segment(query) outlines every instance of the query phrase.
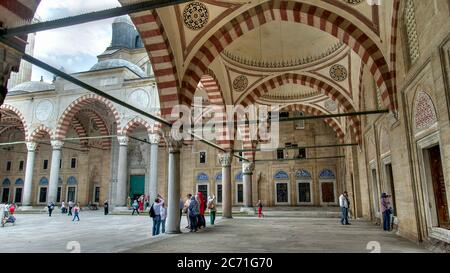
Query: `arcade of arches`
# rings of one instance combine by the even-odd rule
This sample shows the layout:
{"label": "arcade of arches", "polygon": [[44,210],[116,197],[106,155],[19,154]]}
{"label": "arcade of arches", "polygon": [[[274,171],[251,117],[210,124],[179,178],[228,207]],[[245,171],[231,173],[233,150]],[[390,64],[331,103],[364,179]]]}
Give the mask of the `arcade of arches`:
{"label": "arcade of arches", "polygon": [[[439,240],[450,244],[450,19],[450,2],[435,0],[384,0],[381,5],[369,5],[367,1],[326,0],[321,1],[203,0],[133,14],[116,20],[112,27],[135,34],[132,42],[113,37],[111,46],[98,56],[98,63],[88,71],[74,74],[79,78],[125,101],[172,121],[171,110],[177,104],[194,105],[194,97],[201,97],[203,105],[281,105],[285,116],[311,116],[388,109],[388,114],[345,116],[284,122],[279,127],[279,150],[242,153],[250,162],[244,162],[198,141],[176,141],[164,135],[164,131],[151,120],[74,85],[58,77],[52,83],[24,81],[7,91],[6,84],[10,74],[19,69],[20,55],[0,44],[3,53],[0,137],[0,143],[19,143],[3,146],[0,158],[0,194],[3,202],[16,202],[24,206],[42,207],[47,202],[74,199],[84,204],[91,202],[102,204],[106,199],[118,209],[126,205],[127,199],[143,194],[154,197],[158,191],[169,200],[168,232],[179,232],[175,224],[179,196],[198,191],[216,195],[224,217],[231,217],[232,207],[244,207],[247,212],[259,199],[268,207],[337,207],[339,194],[346,190],[350,196],[352,216],[381,223],[380,197],[383,192],[391,195],[395,228],[399,235],[414,241]],[[40,1],[19,0],[20,5],[11,6],[0,4],[0,21],[4,27],[12,27],[18,18],[31,19]],[[223,131],[217,131],[214,142],[227,151],[260,148],[261,142],[227,139]],[[200,119],[224,118],[220,112],[204,114]],[[122,6],[139,1],[119,0]],[[310,148],[318,145],[336,145],[324,148]],[[338,146],[345,143],[357,143],[353,146]]]}

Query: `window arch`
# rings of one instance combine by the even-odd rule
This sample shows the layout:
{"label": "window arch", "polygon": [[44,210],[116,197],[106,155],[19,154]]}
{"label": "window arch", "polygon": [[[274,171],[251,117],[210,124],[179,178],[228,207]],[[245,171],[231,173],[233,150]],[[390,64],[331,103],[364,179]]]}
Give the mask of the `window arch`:
{"label": "window arch", "polygon": [[74,176],[70,176],[67,180],[67,184],[70,185],[76,185],[77,183],[77,181],[75,177]]}
{"label": "window arch", "polygon": [[46,177],[42,177],[39,181],[39,185],[44,186],[48,185],[48,179]]}

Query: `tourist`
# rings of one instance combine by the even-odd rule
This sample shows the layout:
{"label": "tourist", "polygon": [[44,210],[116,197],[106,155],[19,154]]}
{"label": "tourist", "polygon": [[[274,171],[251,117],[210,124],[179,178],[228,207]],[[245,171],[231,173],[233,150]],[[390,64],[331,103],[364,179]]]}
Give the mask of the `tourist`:
{"label": "tourist", "polygon": [[153,223],[152,236],[155,236],[159,234],[160,232],[161,212],[161,207],[164,203],[164,199],[158,194],[158,196],[155,200],[150,210],[150,215],[153,219]]}
{"label": "tourist", "polygon": [[185,227],[186,229],[190,228],[190,223],[189,210],[189,206],[192,196],[192,194],[188,194],[187,197],[186,201],[185,201],[183,210],[186,215],[187,222],[187,226]]}
{"label": "tourist", "polygon": [[17,206],[13,203],[12,203],[9,208],[9,211],[10,215],[13,215],[15,211],[16,207]]}
{"label": "tourist", "polygon": [[257,204],[258,210],[258,218],[264,217],[263,212],[262,214],[263,205],[261,201],[262,200],[258,200]]}
{"label": "tourist", "polygon": [[104,205],[104,215],[108,215],[109,211],[109,205],[107,200],[105,200]]}
{"label": "tourist", "polygon": [[142,212],[144,211],[144,195],[141,195],[139,198],[138,205],[139,203],[139,211]]}
{"label": "tourist", "polygon": [[383,217],[383,230],[386,231],[390,231],[390,217],[392,212],[389,199],[390,196],[385,193],[382,193],[381,198],[381,210]]}
{"label": "tourist", "polygon": [[199,229],[202,227],[206,227],[206,224],[204,214],[206,207],[206,200],[205,200],[203,195],[202,192],[198,192],[197,196],[198,200],[197,199],[199,206],[198,223],[197,225]]}
{"label": "tourist", "polygon": [[131,207],[131,199],[129,195],[127,198],[127,208],[130,209]]}
{"label": "tourist", "polygon": [[215,195],[211,196],[213,197],[208,196],[208,201],[207,206],[209,210],[210,214],[210,224],[213,225],[214,225],[216,214],[216,210]]}
{"label": "tourist", "polygon": [[48,209],[49,217],[51,217],[52,212],[54,209],[55,204],[51,201],[48,203],[48,207],[47,205]]}
{"label": "tourist", "polygon": [[132,205],[133,210],[132,213],[133,216],[136,211],[139,216],[139,210],[138,212],[139,206],[139,205],[137,201],[138,200],[134,200],[133,204]]}
{"label": "tourist", "polygon": [[190,232],[197,232],[198,225],[197,224],[198,217],[199,213],[199,204],[194,196],[191,196],[188,209],[189,218],[190,228]]}
{"label": "tourist", "polygon": [[161,217],[160,222],[161,228],[160,226],[161,230],[161,233],[165,233],[165,226],[167,215],[167,208],[166,208],[164,203],[163,203],[160,208],[160,215]]}
{"label": "tourist", "polygon": [[179,221],[181,224],[182,213],[183,215],[184,204],[184,200],[181,198],[180,197],[179,204],[179,208],[180,212]]}
{"label": "tourist", "polygon": [[65,203],[63,200],[61,203],[61,207],[60,207],[62,215],[63,213],[64,215],[67,211],[65,204]]}
{"label": "tourist", "polygon": [[145,199],[144,203],[145,201],[145,208],[143,209],[148,210],[146,209],[150,206],[149,201],[149,196],[146,196]]}
{"label": "tourist", "polygon": [[344,225],[350,225],[350,224],[348,220],[348,211],[350,203],[349,198],[348,200],[348,195],[347,191],[344,191],[343,194],[340,195],[339,199],[339,203],[341,210],[341,224]]}
{"label": "tourist", "polygon": [[72,214],[72,210],[74,206],[74,203],[71,199],[68,204],[69,205],[68,214],[69,215],[71,216]]}
{"label": "tourist", "polygon": [[80,207],[78,202],[73,209],[74,211],[74,216],[72,220],[73,222],[75,219],[76,217],[78,222],[79,221],[80,221],[79,217]]}

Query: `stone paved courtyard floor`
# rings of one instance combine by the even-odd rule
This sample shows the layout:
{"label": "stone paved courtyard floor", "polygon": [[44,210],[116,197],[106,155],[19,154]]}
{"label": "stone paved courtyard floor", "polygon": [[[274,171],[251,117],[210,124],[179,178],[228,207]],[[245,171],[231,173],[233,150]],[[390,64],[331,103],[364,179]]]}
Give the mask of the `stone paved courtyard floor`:
{"label": "stone paved courtyard floor", "polygon": [[[143,216],[113,215],[105,216],[100,212],[81,212],[81,222],[72,222],[71,217],[57,213],[51,218],[43,214],[23,214],[17,215],[18,221],[15,226],[8,225],[0,230],[0,252],[69,252],[73,250],[71,240],[79,243],[81,252],[234,252],[371,252],[367,248],[367,244],[372,241],[378,242],[381,248],[381,252],[427,252],[426,250],[392,232],[384,232],[378,227],[366,221],[353,221],[351,226],[337,225],[338,219],[332,218],[313,218],[269,217],[262,219],[250,217],[242,217],[229,220],[217,219],[217,224],[197,233],[186,233],[187,229],[182,228],[184,234],[151,236],[151,221],[147,214]],[[183,216],[182,227],[187,225]]]}

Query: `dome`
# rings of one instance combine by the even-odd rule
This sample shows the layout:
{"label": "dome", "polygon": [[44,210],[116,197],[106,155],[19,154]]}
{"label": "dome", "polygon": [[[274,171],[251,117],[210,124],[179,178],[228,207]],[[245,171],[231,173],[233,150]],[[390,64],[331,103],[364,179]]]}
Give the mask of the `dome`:
{"label": "dome", "polygon": [[18,92],[22,91],[29,92],[37,92],[41,91],[54,90],[55,86],[52,84],[41,81],[28,81],[17,85],[9,90],[9,92]]}
{"label": "dome", "polygon": [[109,60],[104,60],[99,62],[93,66],[90,70],[91,71],[102,70],[115,68],[126,67],[132,71],[136,74],[141,77],[146,77],[145,73],[141,68],[134,64],[128,61],[121,59],[107,59]]}
{"label": "dome", "polygon": [[121,16],[116,18],[113,22],[113,24],[116,23],[126,23],[132,25],[134,28],[134,25],[128,15],[124,16]]}

